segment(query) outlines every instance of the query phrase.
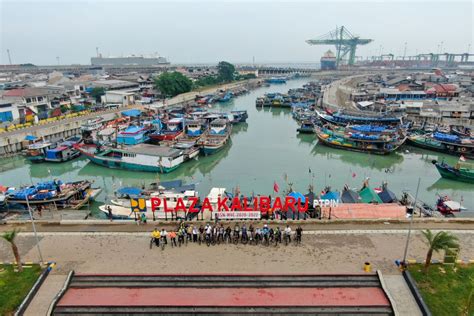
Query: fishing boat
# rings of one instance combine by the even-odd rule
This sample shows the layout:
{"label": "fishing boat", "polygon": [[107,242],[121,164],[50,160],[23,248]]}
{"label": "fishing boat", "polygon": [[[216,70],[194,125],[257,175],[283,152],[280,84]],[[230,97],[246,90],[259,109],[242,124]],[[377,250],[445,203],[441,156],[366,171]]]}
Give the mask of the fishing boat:
{"label": "fishing boat", "polygon": [[474,159],[474,139],[465,137],[464,138],[457,135],[450,134],[438,132],[435,132],[431,134],[419,135],[413,134],[408,136],[407,141],[410,145],[426,149],[431,150],[437,151],[449,154],[459,156],[461,155],[467,158]]}
{"label": "fishing boat", "polygon": [[439,162],[433,160],[432,162],[435,166],[440,174],[443,178],[470,183],[474,183],[474,169],[472,164],[459,161],[456,165],[452,166],[444,162],[445,161]]}
{"label": "fishing boat", "polygon": [[81,130],[83,134],[86,133],[91,133],[94,131],[98,130],[102,127],[104,123],[104,119],[101,117],[96,117],[98,118],[88,120],[84,123],[81,126]]}
{"label": "fishing boat", "polygon": [[397,150],[404,142],[406,138],[404,135],[397,132],[392,134],[374,133],[358,131],[354,132],[354,126],[346,129],[342,128],[336,128],[327,125],[322,127],[316,126],[315,129],[316,136],[321,143],[327,146],[342,149],[353,151],[385,155]]}
{"label": "fishing boat", "polygon": [[185,138],[196,139],[200,138],[205,132],[205,122],[202,120],[187,120],[185,126],[185,132],[184,136]]}
{"label": "fishing boat", "polygon": [[344,126],[348,124],[355,124],[359,125],[363,124],[384,125],[400,125],[402,122],[401,117],[391,114],[382,114],[373,112],[363,111],[357,111],[342,110],[329,114],[330,113],[325,114],[318,111],[316,112],[321,120],[328,123],[333,124]]}
{"label": "fishing boat", "polygon": [[303,121],[302,121],[301,125],[297,130],[297,132],[301,133],[312,134],[315,132],[314,129],[314,123],[310,120],[305,120]]}
{"label": "fishing boat", "polygon": [[[193,187],[183,191],[173,189],[169,190],[143,191],[136,190],[136,188],[128,188],[128,191],[139,194],[129,194],[113,199],[110,204],[100,206],[99,209],[107,216],[109,216],[109,207],[111,210],[112,218],[119,219],[137,219],[138,214],[132,211],[131,208],[130,198],[145,198],[146,211],[144,213],[147,219],[153,220],[160,219],[178,219],[189,220],[196,216],[199,213],[188,213],[185,211],[173,211],[177,204],[178,199],[181,199],[186,209],[189,209],[194,199],[199,198],[198,193]],[[165,211],[163,204],[155,208],[155,211],[152,211],[151,199],[153,198],[166,199],[166,203],[167,211]]]}
{"label": "fishing boat", "polygon": [[54,180],[52,181],[42,182],[35,185],[20,188],[16,190],[9,190],[7,194],[7,202],[9,206],[14,207],[18,205],[27,206],[46,205],[53,204],[57,207],[63,208],[75,206],[85,199],[89,200],[95,198],[100,193],[100,189],[91,188],[92,182],[87,180],[65,183],[59,180]]}
{"label": "fishing boat", "polygon": [[248,114],[246,110],[235,110],[231,111],[231,113],[233,116],[233,120],[232,122],[233,124],[238,123],[242,123],[246,122],[247,118],[248,118]]}
{"label": "fishing boat", "polygon": [[266,79],[265,82],[271,84],[285,84],[287,80],[287,78],[285,77],[273,77]]}
{"label": "fishing boat", "polygon": [[150,139],[154,142],[167,141],[174,140],[179,137],[183,135],[184,131],[184,119],[181,117],[177,118],[173,118],[163,123],[165,124],[165,128],[163,130],[156,132],[150,134]]}
{"label": "fishing boat", "polygon": [[471,129],[467,127],[461,126],[452,126],[451,129],[452,133],[461,137],[473,137]]}
{"label": "fishing boat", "polygon": [[230,92],[227,92],[217,100],[219,103],[223,103],[227,102],[231,100],[233,96],[233,93],[229,91]]}
{"label": "fishing boat", "polygon": [[182,150],[175,148],[164,146],[158,146],[147,144],[139,144],[123,148],[102,147],[87,145],[77,146],[77,149],[87,158],[94,163],[103,166],[110,168],[149,172],[168,173],[178,168],[184,162],[185,158]]}
{"label": "fishing boat", "polygon": [[46,150],[46,154],[43,161],[50,162],[65,162],[76,158],[80,156],[80,152],[74,147],[82,141],[82,136],[74,136],[67,139],[63,142],[58,143],[56,147],[53,147]]}
{"label": "fishing boat", "polygon": [[352,189],[350,189],[348,185],[345,185],[342,191],[341,196],[341,202],[344,203],[361,203],[361,198],[358,192]]}
{"label": "fishing boat", "polygon": [[204,155],[208,155],[213,154],[223,148],[228,142],[230,138],[232,127],[229,121],[225,119],[216,119],[210,123],[209,128],[205,135],[204,134],[203,139],[198,142]]}
{"label": "fishing boat", "polygon": [[459,202],[451,200],[448,196],[439,196],[439,197],[436,203],[436,210],[446,217],[454,217],[456,212],[460,212],[466,209]]}
{"label": "fishing boat", "polygon": [[39,141],[41,142],[36,142],[29,145],[24,153],[26,159],[32,162],[41,162],[45,161],[45,159],[47,151],[51,149],[56,147],[56,143],[52,143],[47,141]]}
{"label": "fishing boat", "polygon": [[145,126],[130,125],[124,130],[118,133],[116,140],[117,144],[130,145],[135,145],[147,142],[150,138],[149,133],[150,135],[150,128]]}

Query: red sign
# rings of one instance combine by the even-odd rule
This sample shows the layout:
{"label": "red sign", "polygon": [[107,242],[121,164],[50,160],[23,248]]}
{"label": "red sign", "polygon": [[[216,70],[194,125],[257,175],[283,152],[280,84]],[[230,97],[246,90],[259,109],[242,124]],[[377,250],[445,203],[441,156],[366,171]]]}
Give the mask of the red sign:
{"label": "red sign", "polygon": [[169,206],[166,199],[155,197],[151,198],[151,203],[152,211],[162,208],[166,212],[175,212],[182,211],[190,213],[195,213],[207,210],[213,212],[218,212],[241,211],[252,212],[259,211],[263,213],[269,212],[280,211],[286,212],[290,210],[294,212],[306,212],[308,209],[308,199],[302,204],[301,199],[288,196],[284,198],[277,197],[272,200],[268,197],[263,196],[255,198],[251,202],[246,198],[241,199],[237,197],[231,199],[219,197],[216,204],[211,204],[209,199],[205,197],[199,210],[198,206],[199,198],[195,197],[189,197],[186,201],[182,198],[178,198],[174,207]]}

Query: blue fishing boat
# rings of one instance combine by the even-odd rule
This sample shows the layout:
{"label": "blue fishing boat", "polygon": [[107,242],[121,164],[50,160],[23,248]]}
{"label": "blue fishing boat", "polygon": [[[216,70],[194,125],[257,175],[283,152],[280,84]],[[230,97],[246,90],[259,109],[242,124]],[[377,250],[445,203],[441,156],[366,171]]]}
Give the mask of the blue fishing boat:
{"label": "blue fishing boat", "polygon": [[222,103],[227,102],[231,100],[233,96],[233,93],[231,92],[226,92],[223,96],[218,99],[218,102]]}
{"label": "blue fishing boat", "polygon": [[301,124],[301,125],[297,130],[299,133],[312,134],[315,132],[314,129],[315,125],[314,124],[311,120],[304,120]]}
{"label": "blue fishing boat", "polygon": [[216,119],[210,123],[208,130],[201,141],[198,142],[204,155],[210,155],[215,153],[224,147],[227,142],[229,141],[232,127],[229,121],[225,119]]}
{"label": "blue fishing boat", "polygon": [[234,110],[230,112],[233,116],[233,120],[232,123],[236,124],[234,123],[246,122],[247,118],[248,118],[248,114],[246,110]]}
{"label": "blue fishing boat", "polygon": [[185,121],[183,117],[178,117],[168,120],[165,124],[165,128],[160,131],[156,132],[150,134],[150,139],[154,142],[167,141],[171,141],[183,135],[184,131],[184,127]]}
{"label": "blue fishing boat", "polygon": [[57,144],[57,146],[46,150],[46,154],[43,161],[52,162],[65,162],[76,158],[80,156],[80,152],[74,147],[81,142],[82,138],[81,136],[72,136],[64,141]]}
{"label": "blue fishing boat", "polygon": [[381,114],[372,112],[362,111],[358,112],[345,110],[343,111],[339,111],[332,114],[327,114],[321,113],[317,111],[318,117],[323,121],[328,123],[333,124],[344,126],[348,124],[375,124],[398,125],[402,125],[401,117],[390,114]]}
{"label": "blue fishing boat", "polygon": [[146,142],[150,139],[149,137],[150,129],[146,127],[142,126],[138,126],[132,125],[126,129],[118,134],[116,139],[117,143],[117,144],[130,145],[134,145]]}
{"label": "blue fishing boat", "polygon": [[285,77],[273,77],[266,79],[265,82],[271,84],[285,84],[287,80],[287,78]]}

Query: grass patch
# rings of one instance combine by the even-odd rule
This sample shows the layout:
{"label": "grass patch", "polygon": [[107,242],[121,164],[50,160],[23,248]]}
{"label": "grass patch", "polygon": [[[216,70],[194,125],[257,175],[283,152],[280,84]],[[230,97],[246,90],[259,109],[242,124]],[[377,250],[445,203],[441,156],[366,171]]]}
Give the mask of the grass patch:
{"label": "grass patch", "polygon": [[13,315],[15,309],[19,306],[38,278],[42,271],[41,267],[38,265],[33,265],[31,267],[24,267],[24,268],[22,273],[14,272],[14,266],[10,265],[0,265],[0,315]]}
{"label": "grass patch", "polygon": [[474,265],[452,267],[445,265],[431,265],[427,274],[422,271],[423,267],[420,263],[415,265],[409,265],[409,270],[415,280],[420,291],[426,303],[430,309],[433,315],[437,316],[452,315],[474,315]]}

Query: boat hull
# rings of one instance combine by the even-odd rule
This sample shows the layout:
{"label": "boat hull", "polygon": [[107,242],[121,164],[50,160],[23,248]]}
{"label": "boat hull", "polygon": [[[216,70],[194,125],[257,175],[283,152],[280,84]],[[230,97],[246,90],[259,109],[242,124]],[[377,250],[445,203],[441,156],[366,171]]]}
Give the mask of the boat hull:
{"label": "boat hull", "polygon": [[50,162],[55,162],[57,163],[62,162],[66,162],[74,159],[80,156],[82,152],[76,151],[74,153],[69,156],[56,159],[49,158],[45,157],[43,160],[43,161]]}
{"label": "boat hull", "polygon": [[87,158],[92,162],[99,165],[107,167],[113,169],[120,169],[134,171],[152,172],[157,173],[168,173],[173,171],[179,167],[179,165],[169,168],[165,167],[153,166],[142,165],[126,162],[121,161],[114,159],[105,159],[101,157],[96,156],[92,156],[86,155]]}
{"label": "boat hull", "polygon": [[474,148],[461,145],[462,144],[449,144],[441,143],[439,146],[410,137],[407,138],[407,143],[413,146],[425,149],[444,153],[457,156],[463,155],[467,158],[474,159]]}
{"label": "boat hull", "polygon": [[473,183],[474,185],[474,173],[473,171],[472,175],[468,175],[462,172],[456,170],[452,168],[449,168],[438,163],[435,164],[435,165],[438,171],[442,177],[447,179],[464,182],[469,183]]}
{"label": "boat hull", "polygon": [[183,131],[178,131],[180,132],[172,133],[154,134],[150,134],[149,136],[151,140],[155,142],[166,141],[174,140],[179,137],[183,134]]}

